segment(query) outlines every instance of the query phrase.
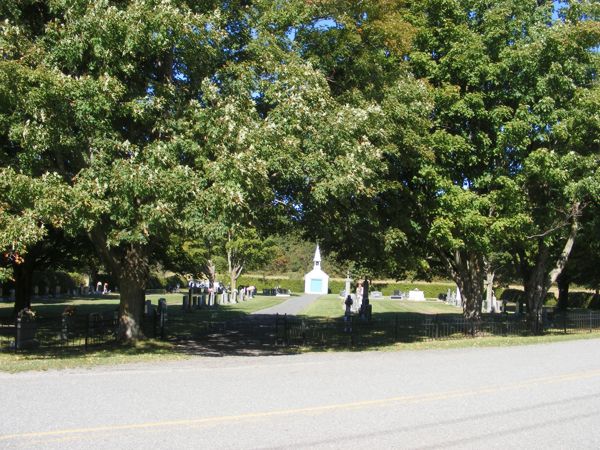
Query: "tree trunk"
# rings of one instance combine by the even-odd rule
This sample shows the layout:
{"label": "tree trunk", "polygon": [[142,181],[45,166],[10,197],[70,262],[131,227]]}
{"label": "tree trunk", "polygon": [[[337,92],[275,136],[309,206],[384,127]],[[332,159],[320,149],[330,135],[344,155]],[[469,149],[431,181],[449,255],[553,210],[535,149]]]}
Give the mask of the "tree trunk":
{"label": "tree trunk", "polygon": [[571,281],[570,276],[566,272],[562,272],[560,276],[559,275],[557,279],[558,293],[558,300],[557,304],[558,308],[562,310],[567,310],[569,303],[569,289]]}
{"label": "tree trunk", "polygon": [[232,292],[237,288],[237,280],[240,276],[242,272],[243,268],[242,266],[233,266],[233,267],[229,269],[230,283],[231,283],[230,287]]}
{"label": "tree trunk", "polygon": [[486,271],[486,312],[491,312],[493,307],[495,311],[496,305],[491,304],[493,303],[493,288],[495,273],[490,264],[487,262],[485,263]]}
{"label": "tree trunk", "polygon": [[239,265],[234,263],[234,250],[230,248],[227,250],[228,268],[228,272],[230,279],[230,288],[232,293],[236,288],[237,284],[237,280],[240,276],[243,270],[243,265]]}
{"label": "tree trunk", "polygon": [[125,249],[120,266],[121,270],[118,276],[119,282],[120,297],[119,320],[118,339],[120,342],[129,343],[145,338],[141,326],[143,315],[145,295],[145,288],[149,274],[149,268],[148,261],[142,247],[130,246]]}
{"label": "tree trunk", "polygon": [[484,288],[485,266],[483,257],[475,254],[464,254],[457,250],[451,258],[446,255],[445,259],[451,275],[460,290],[461,296],[463,300],[463,314],[466,319],[473,321],[477,321],[481,319],[481,311]]}
{"label": "tree trunk", "polygon": [[109,247],[104,233],[99,226],[91,230],[90,237],[100,256],[112,273],[119,281],[120,300],[119,317],[118,340],[124,343],[131,343],[144,338],[141,325],[143,315],[146,285],[149,275],[149,266],[148,249],[144,246],[132,244],[119,247]]}
{"label": "tree trunk", "polygon": [[528,312],[527,319],[531,333],[540,334],[543,332],[543,303],[550,288],[557,280],[563,271],[565,267],[573,247],[577,233],[578,227],[579,204],[575,203],[572,209],[572,222],[569,234],[561,253],[554,265],[554,268],[548,273],[548,266],[550,262],[550,252],[543,239],[539,237],[538,246],[538,250],[534,267],[528,272],[529,276],[524,280],[525,294],[528,306]]}
{"label": "tree trunk", "polygon": [[22,309],[31,307],[32,278],[35,265],[29,255],[25,255],[24,261],[20,264],[13,264],[13,274],[15,282],[15,302],[13,310],[13,315],[15,315]]}

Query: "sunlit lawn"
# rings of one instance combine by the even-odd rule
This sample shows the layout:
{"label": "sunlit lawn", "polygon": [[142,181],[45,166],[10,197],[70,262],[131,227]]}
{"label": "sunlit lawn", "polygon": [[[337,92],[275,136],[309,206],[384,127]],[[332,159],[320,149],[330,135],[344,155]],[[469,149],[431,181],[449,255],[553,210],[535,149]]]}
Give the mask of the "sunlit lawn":
{"label": "sunlit lawn", "polygon": [[373,314],[386,313],[402,313],[425,314],[461,314],[463,309],[452,306],[440,301],[420,301],[398,300],[392,300],[382,299],[380,300],[371,300],[371,304],[373,305]]}
{"label": "sunlit lawn", "polygon": [[[370,302],[373,306],[373,315],[389,313],[435,314],[460,314],[462,309],[437,301],[414,301],[400,300],[378,299],[371,299]],[[333,318],[343,316],[345,307],[342,299],[336,294],[329,294],[321,297],[301,312],[301,315],[309,317],[316,317]]]}
{"label": "sunlit lawn", "polygon": [[344,312],[344,304],[342,299],[336,294],[328,294],[330,295],[325,295],[319,298],[302,311],[301,311],[299,315],[310,317],[315,317],[334,318],[343,316]]}
{"label": "sunlit lawn", "polygon": [[[115,294],[97,297],[83,297],[36,300],[32,303],[32,308],[40,318],[51,317],[59,317],[67,306],[75,306],[77,316],[98,312],[114,311],[119,306],[119,296]],[[282,302],[286,299],[279,297],[257,296],[255,298],[241,303],[215,306],[211,308],[206,307],[199,309],[195,309],[190,313],[185,313],[185,315],[196,320],[208,319],[214,321],[222,321],[246,315],[259,310],[268,308]],[[165,298],[167,302],[169,315],[184,314],[181,308],[183,293],[175,294],[157,294],[147,295],[146,299],[151,300],[156,307],[159,298]],[[13,303],[0,303],[0,317],[11,317],[13,307]]]}

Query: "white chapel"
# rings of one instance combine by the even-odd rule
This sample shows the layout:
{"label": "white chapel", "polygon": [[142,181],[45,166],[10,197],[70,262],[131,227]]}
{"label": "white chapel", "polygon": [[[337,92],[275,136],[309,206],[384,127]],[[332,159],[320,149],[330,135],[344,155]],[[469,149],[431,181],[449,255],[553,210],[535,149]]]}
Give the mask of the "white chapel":
{"label": "white chapel", "polygon": [[321,268],[321,257],[319,247],[317,244],[314,259],[314,266],[312,270],[304,276],[305,286],[305,293],[312,294],[328,294],[328,289],[329,277]]}

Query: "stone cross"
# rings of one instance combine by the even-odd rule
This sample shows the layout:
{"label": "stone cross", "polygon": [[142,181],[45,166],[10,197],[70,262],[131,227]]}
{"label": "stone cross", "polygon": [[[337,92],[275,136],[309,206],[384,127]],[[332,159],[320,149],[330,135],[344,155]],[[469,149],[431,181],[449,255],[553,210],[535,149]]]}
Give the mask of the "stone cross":
{"label": "stone cross", "polygon": [[347,297],[351,292],[351,280],[349,271],[345,280],[345,286],[344,297]]}

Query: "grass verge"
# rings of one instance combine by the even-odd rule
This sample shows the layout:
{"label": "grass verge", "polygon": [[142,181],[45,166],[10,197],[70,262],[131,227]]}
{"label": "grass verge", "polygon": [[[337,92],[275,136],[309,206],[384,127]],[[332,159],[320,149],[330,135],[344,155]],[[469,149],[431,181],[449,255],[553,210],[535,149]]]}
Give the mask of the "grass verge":
{"label": "grass verge", "polygon": [[131,363],[185,359],[190,356],[174,351],[172,343],[155,340],[147,340],[132,346],[123,347],[115,346],[95,351],[82,352],[78,351],[66,351],[58,353],[0,353],[0,371],[11,373],[30,371],[62,370],[73,368],[89,368],[104,365],[116,365]]}

